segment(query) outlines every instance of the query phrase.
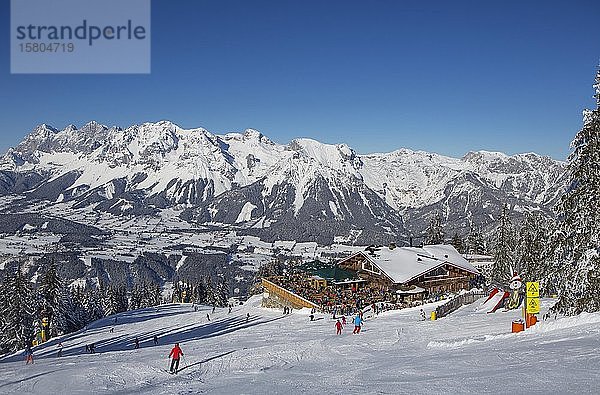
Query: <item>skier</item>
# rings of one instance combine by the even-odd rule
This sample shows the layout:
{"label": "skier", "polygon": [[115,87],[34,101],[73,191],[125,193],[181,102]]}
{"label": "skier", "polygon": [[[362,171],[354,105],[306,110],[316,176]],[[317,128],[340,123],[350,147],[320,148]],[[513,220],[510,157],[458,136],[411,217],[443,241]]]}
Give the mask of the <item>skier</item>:
{"label": "skier", "polygon": [[246,322],[248,322],[250,317],[250,313],[247,313],[246,318]]}
{"label": "skier", "polygon": [[91,352],[90,347],[87,343],[85,346],[85,350],[88,354],[89,353]]}
{"label": "skier", "polygon": [[342,331],[342,324],[339,319],[336,322],[335,326],[336,328],[336,335],[341,335]]}
{"label": "skier", "polygon": [[59,342],[57,346],[58,351],[57,353],[57,357],[61,357],[62,355],[63,346],[61,342]]}
{"label": "skier", "polygon": [[425,321],[426,320],[426,316],[424,310],[422,309],[420,309],[421,320]]}
{"label": "skier", "polygon": [[345,326],[346,324],[346,317],[344,316],[342,316],[342,325]]}
{"label": "skier", "polygon": [[33,352],[30,345],[27,345],[27,346],[24,352],[24,355],[26,359],[26,365],[30,363],[30,361],[32,365],[34,363],[33,356]]}
{"label": "skier", "polygon": [[92,342],[89,346],[90,353],[94,354],[95,352],[95,344],[93,343]]}
{"label": "skier", "polygon": [[109,331],[111,333],[115,332],[114,331],[114,327],[111,327]]}
{"label": "skier", "polygon": [[154,343],[154,345],[158,345],[158,339],[157,335],[154,335],[153,339]]}
{"label": "skier", "polygon": [[215,311],[215,305],[213,305],[212,308],[212,312],[214,315]]}
{"label": "skier", "polygon": [[228,313],[229,315],[232,311],[232,305],[229,305],[229,309]]}
{"label": "skier", "polygon": [[210,321],[210,318],[208,312],[206,316],[208,321]]}
{"label": "skier", "polygon": [[134,344],[134,349],[139,349],[139,340],[137,336],[134,341],[135,345]]}
{"label": "skier", "polygon": [[177,374],[179,363],[180,357],[184,355],[180,347],[179,348],[179,343],[176,343],[174,347],[172,349],[169,355],[169,359],[170,358],[172,357],[172,361],[170,367],[170,372],[173,373]]}
{"label": "skier", "polygon": [[355,327],[353,331],[353,334],[359,334],[361,329],[362,319],[360,316],[360,314],[357,314],[354,320]]}

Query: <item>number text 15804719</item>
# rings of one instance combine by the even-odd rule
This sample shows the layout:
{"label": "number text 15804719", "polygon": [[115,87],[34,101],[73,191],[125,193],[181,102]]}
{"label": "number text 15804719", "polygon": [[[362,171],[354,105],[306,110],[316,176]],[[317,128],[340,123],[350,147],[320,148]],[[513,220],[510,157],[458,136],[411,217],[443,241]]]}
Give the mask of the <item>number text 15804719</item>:
{"label": "number text 15804719", "polygon": [[70,42],[68,43],[50,42],[48,43],[29,42],[25,43],[19,43],[20,52],[44,53],[69,52],[73,52],[75,49],[75,44]]}

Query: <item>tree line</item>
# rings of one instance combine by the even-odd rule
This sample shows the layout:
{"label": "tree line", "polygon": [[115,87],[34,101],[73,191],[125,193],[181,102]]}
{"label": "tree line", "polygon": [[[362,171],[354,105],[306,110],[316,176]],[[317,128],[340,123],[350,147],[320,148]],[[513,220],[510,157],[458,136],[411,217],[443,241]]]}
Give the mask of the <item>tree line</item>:
{"label": "tree line", "polygon": [[6,276],[0,285],[0,353],[13,352],[32,344],[34,340],[41,341],[41,334],[43,329],[46,339],[80,330],[93,321],[115,314],[131,310],[154,306],[167,302],[180,302],[204,304],[210,304],[220,307],[227,306],[228,289],[224,281],[214,284],[207,276],[195,281],[180,280],[175,282],[172,292],[164,297],[160,286],[154,283],[141,282],[129,287],[122,285],[105,285],[101,281],[95,286],[67,286],[64,280],[58,275],[55,263],[51,262],[46,267],[37,284],[31,283],[19,268]]}

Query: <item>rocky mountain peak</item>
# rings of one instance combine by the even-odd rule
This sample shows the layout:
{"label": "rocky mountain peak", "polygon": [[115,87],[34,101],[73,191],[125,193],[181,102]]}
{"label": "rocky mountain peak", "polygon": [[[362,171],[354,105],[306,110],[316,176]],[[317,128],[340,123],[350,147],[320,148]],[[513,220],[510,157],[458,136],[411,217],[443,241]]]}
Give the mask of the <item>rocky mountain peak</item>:
{"label": "rocky mountain peak", "polygon": [[384,235],[385,241],[402,232],[405,226],[415,232],[425,228],[429,218],[435,212],[443,213],[443,219],[459,227],[476,218],[483,226],[490,224],[504,202],[509,202],[518,214],[531,210],[550,211],[563,187],[564,163],[531,153],[509,156],[502,153],[481,151],[467,153],[463,158],[453,158],[433,153],[403,149],[388,153],[360,155],[346,144],[328,144],[307,138],[294,139],[287,145],[276,144],[255,129],[217,136],[202,128],[184,129],[172,122],[165,120],[134,125],[124,129],[106,126],[93,121],[79,128],[71,125],[60,131],[42,124],[1,159],[3,181],[0,196],[27,192],[25,200],[36,204],[43,199],[50,205],[72,202],[79,208],[85,207],[118,215],[146,215],[184,205],[192,212],[187,218],[196,222],[220,223],[256,229],[257,236],[310,239],[326,226],[330,230],[325,240],[331,240],[337,236],[376,237]]}

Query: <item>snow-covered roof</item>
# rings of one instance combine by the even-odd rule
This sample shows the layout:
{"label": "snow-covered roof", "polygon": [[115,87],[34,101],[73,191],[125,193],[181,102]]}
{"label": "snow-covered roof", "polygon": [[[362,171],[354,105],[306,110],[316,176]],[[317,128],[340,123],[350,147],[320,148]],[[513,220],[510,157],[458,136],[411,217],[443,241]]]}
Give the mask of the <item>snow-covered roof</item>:
{"label": "snow-covered roof", "polygon": [[449,263],[457,267],[473,273],[478,273],[477,269],[472,265],[451,245],[426,245],[422,248],[432,254],[435,258]]}
{"label": "snow-covered roof", "polygon": [[376,251],[374,255],[367,253],[362,253],[366,258],[378,267],[395,283],[404,283],[421,274],[430,271],[443,263],[429,256],[425,251],[423,255],[417,253],[417,251],[413,248],[400,247],[392,250],[386,248]]}
{"label": "snow-covered roof", "polygon": [[375,251],[375,255],[365,252],[360,253],[378,267],[395,283],[405,283],[444,264],[448,264],[469,272],[477,274],[477,269],[464,259],[452,245],[429,245],[421,248],[415,247],[402,247],[391,249],[385,248]]}

